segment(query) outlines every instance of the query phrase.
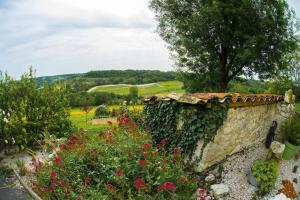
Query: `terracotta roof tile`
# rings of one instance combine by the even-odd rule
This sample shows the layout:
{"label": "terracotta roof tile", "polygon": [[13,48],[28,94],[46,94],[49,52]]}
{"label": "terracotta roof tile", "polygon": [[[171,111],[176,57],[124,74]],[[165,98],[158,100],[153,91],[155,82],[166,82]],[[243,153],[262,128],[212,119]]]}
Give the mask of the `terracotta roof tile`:
{"label": "terracotta roof tile", "polygon": [[232,103],[252,103],[259,102],[257,103],[272,102],[276,102],[284,100],[284,96],[282,95],[270,94],[250,94],[228,93],[203,93],[183,94],[179,94],[173,93],[171,94],[159,94],[152,96],[145,97],[144,101],[146,102],[150,102],[162,100],[175,100],[182,103],[193,104],[205,104],[210,102],[212,98],[217,98],[219,102],[223,102],[228,101]]}

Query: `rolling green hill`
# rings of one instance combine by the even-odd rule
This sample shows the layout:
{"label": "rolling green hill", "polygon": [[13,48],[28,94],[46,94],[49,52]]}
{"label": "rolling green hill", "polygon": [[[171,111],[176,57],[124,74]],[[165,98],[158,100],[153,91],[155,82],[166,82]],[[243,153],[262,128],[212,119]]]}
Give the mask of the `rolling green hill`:
{"label": "rolling green hill", "polygon": [[182,89],[183,83],[178,81],[163,81],[165,82],[160,82],[147,84],[133,85],[127,84],[123,84],[107,85],[97,86],[90,89],[89,90],[90,93],[102,92],[106,92],[113,93],[121,95],[125,95],[129,94],[129,88],[133,86],[137,86],[138,88],[138,95],[140,96],[151,95],[161,93],[173,93],[171,92],[180,93],[184,93],[184,90]]}
{"label": "rolling green hill", "polygon": [[68,80],[75,77],[82,75],[80,74],[65,74],[61,75],[45,76],[35,78],[36,81],[39,86],[43,86],[43,85],[48,83],[50,84],[55,82]]}

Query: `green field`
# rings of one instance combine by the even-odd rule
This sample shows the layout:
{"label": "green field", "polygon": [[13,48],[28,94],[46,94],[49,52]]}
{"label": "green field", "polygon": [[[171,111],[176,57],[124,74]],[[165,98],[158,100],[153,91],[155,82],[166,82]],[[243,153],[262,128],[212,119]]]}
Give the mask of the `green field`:
{"label": "green field", "polygon": [[184,93],[184,90],[182,89],[183,83],[178,81],[164,81],[166,82],[161,82],[149,84],[137,85],[122,84],[110,85],[97,86],[93,88],[90,89],[89,92],[108,92],[117,94],[122,95],[128,95],[130,87],[134,86],[138,86],[139,96],[152,95],[162,93]]}
{"label": "green field", "polygon": [[300,113],[300,102],[298,102],[297,104],[296,102],[296,107],[295,108],[296,112]]}
{"label": "green field", "polygon": [[[91,133],[99,133],[105,130],[105,129],[109,126],[105,124],[103,125],[93,125],[91,122],[92,118],[93,120],[95,109],[95,107],[92,107],[90,111],[87,115],[87,124],[86,121],[86,116],[84,112],[83,112],[81,108],[72,108],[70,112],[70,119],[73,124],[79,129],[82,128],[88,132]],[[142,110],[144,106],[140,105],[133,105],[126,107],[130,110]],[[111,110],[114,109],[118,109],[121,107],[118,105],[112,105],[110,106],[107,107]]]}

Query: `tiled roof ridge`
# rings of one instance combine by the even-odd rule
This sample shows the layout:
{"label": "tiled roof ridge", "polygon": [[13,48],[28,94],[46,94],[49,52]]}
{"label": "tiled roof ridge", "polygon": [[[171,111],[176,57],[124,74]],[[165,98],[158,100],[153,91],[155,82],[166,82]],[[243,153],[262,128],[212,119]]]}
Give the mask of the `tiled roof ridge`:
{"label": "tiled roof ridge", "polygon": [[145,97],[144,100],[146,102],[150,102],[162,100],[174,100],[182,103],[193,104],[205,104],[209,103],[213,98],[219,99],[217,100],[222,103],[226,101],[228,101],[231,103],[263,103],[283,101],[284,99],[284,95],[270,94],[251,94],[229,93],[191,93],[181,94],[171,93],[169,94],[159,94],[151,96]]}

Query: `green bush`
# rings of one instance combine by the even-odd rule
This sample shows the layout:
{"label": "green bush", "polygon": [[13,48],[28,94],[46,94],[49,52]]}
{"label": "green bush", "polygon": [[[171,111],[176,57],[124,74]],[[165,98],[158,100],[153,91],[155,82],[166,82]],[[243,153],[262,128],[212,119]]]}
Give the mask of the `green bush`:
{"label": "green bush", "polygon": [[46,132],[59,136],[63,135],[70,130],[71,124],[68,118],[69,114],[68,101],[66,94],[65,85],[46,85],[42,88],[38,88],[32,72],[25,74],[17,81],[6,75],[2,78],[0,74],[0,108],[1,112],[0,119],[0,132],[1,136],[0,141],[0,147],[7,146],[14,146],[18,150],[22,150],[27,146],[32,144],[36,141],[43,138],[43,134]]}
{"label": "green bush", "polygon": [[265,161],[259,160],[254,161],[251,170],[256,179],[256,180],[259,185],[259,192],[262,194],[264,194],[270,191],[274,186],[278,176],[278,163],[277,161],[272,159],[272,160]]}
{"label": "green bush", "polygon": [[185,170],[185,166],[179,148],[174,148],[173,154],[167,156],[163,140],[159,149],[151,144],[151,138],[148,133],[139,129],[132,119],[127,116],[123,116],[118,118],[118,126],[111,125],[109,129],[104,133],[94,136],[89,135],[82,133],[75,135],[65,144],[54,158],[52,164],[37,167],[37,181],[33,184],[35,191],[43,196],[43,199],[132,199],[158,199],[162,200],[173,199],[195,199],[195,192],[198,186],[199,181],[199,177],[193,175]]}
{"label": "green bush", "polygon": [[109,115],[110,115],[109,109],[104,105],[101,105],[97,107],[95,111],[94,118],[98,118],[107,117]]}
{"label": "green bush", "polygon": [[293,117],[289,119],[285,122],[285,123],[283,127],[283,132],[285,135],[287,140],[292,144],[296,146],[300,145],[300,119],[296,118],[298,117]]}

